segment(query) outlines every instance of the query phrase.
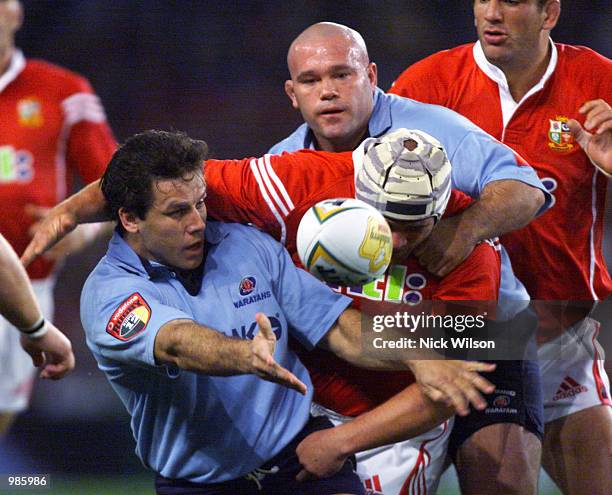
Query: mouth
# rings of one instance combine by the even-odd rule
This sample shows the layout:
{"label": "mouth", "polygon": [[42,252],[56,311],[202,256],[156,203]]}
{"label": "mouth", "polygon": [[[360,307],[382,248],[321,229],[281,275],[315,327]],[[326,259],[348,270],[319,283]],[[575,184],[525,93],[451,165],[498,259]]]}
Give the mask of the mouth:
{"label": "mouth", "polygon": [[496,28],[489,28],[484,30],[483,35],[484,40],[487,44],[494,45],[499,45],[505,42],[509,35],[504,31],[500,29]]}
{"label": "mouth", "polygon": [[332,117],[337,116],[343,113],[345,109],[335,107],[331,107],[323,110],[319,112],[319,116],[326,117]]}
{"label": "mouth", "polygon": [[204,242],[203,240],[199,240],[188,245],[184,248],[186,252],[194,253],[198,253],[202,251],[203,250]]}

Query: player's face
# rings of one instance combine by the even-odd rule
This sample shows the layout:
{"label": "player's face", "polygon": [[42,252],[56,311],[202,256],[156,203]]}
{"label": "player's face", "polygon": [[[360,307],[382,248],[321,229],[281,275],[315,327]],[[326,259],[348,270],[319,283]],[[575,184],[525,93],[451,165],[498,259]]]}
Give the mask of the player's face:
{"label": "player's face", "polygon": [[285,89],[292,102],[293,107],[300,110],[303,118],[315,134],[319,148],[328,151],[350,151],[359,144],[366,133],[373,106],[373,93],[376,86],[376,66],[372,63],[367,63],[362,51],[352,43],[340,37],[334,42],[335,38],[313,42],[298,47],[292,51],[290,61],[291,79],[285,83]]}
{"label": "player's face", "polygon": [[416,221],[399,221],[386,218],[392,230],[393,248],[393,252],[392,261],[397,262],[404,262],[417,246],[426,240],[430,235],[434,227],[435,221],[433,217]]}
{"label": "player's face", "polygon": [[21,25],[22,21],[22,8],[20,2],[16,0],[0,0],[0,49],[3,50],[13,45],[14,41],[14,35]]}
{"label": "player's face", "polygon": [[[532,60],[537,56],[542,43],[547,43],[548,32],[544,29],[552,29],[556,23],[558,16],[557,8],[558,4],[553,0],[549,0],[541,9],[537,0],[475,0],[473,8],[477,33],[486,57],[492,63],[503,69],[507,65],[518,64]],[[553,9],[549,4],[556,4]]]}
{"label": "player's face", "polygon": [[138,229],[134,238],[136,243],[135,250],[141,256],[178,269],[186,270],[198,267],[203,260],[206,211],[204,203],[206,188],[201,172],[179,179],[158,180],[153,183],[153,201],[144,219],[137,219]]}

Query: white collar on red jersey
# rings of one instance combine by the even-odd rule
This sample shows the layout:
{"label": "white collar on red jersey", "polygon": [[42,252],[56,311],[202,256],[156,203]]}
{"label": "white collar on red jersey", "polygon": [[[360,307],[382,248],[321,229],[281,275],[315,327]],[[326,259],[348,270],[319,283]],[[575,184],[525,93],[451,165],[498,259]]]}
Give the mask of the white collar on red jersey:
{"label": "white collar on red jersey", "polygon": [[502,70],[488,61],[479,40],[473,45],[473,55],[476,63],[481,70],[490,78],[498,84],[502,110],[504,128],[518,107],[524,101],[533,94],[542,89],[556,68],[558,56],[556,47],[551,38],[548,39],[551,47],[551,57],[547,68],[540,81],[527,92],[519,102],[516,102],[511,95],[505,74]]}
{"label": "white collar on red jersey", "polygon": [[2,92],[11,82],[15,80],[25,67],[26,63],[25,58],[23,54],[19,49],[15,49],[10,62],[7,70],[0,77],[0,92]]}

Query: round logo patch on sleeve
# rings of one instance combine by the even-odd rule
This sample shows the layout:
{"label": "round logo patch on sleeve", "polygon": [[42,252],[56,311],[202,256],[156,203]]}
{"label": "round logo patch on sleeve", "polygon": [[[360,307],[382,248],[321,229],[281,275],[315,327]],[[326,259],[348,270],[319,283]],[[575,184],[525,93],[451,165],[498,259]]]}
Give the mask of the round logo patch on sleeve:
{"label": "round logo patch on sleeve", "polygon": [[144,331],[151,316],[151,309],[142,296],[138,293],[134,293],[121,303],[111,317],[106,327],[106,331],[112,336],[122,341],[128,341]]}

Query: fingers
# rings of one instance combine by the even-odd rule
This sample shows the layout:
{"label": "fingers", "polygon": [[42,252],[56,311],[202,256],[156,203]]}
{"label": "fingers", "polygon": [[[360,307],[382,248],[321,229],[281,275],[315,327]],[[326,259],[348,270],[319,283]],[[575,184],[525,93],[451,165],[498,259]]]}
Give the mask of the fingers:
{"label": "fingers", "polygon": [[595,134],[600,134],[612,128],[612,109],[608,103],[602,99],[593,100],[587,101],[579,110],[580,114],[585,114],[585,122],[584,127],[589,131],[597,130]]}
{"label": "fingers", "polygon": [[275,362],[267,369],[266,376],[261,376],[268,380],[282,385],[297,391],[303,395],[305,395],[307,391],[307,386],[291,372]]}
{"label": "fingers", "polygon": [[568,122],[568,126],[577,143],[585,150],[587,149],[589,141],[592,136],[590,133],[585,130],[579,122],[571,118]]}

